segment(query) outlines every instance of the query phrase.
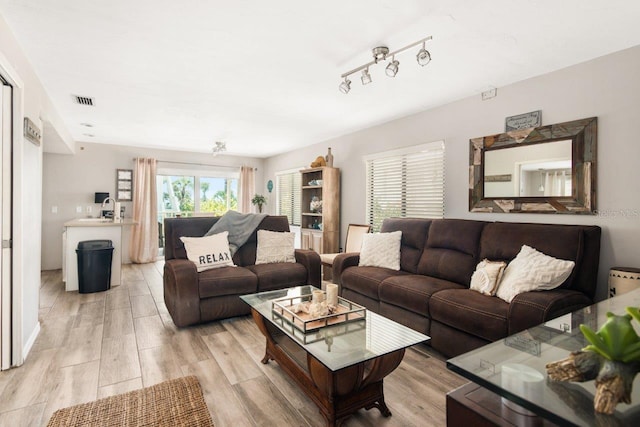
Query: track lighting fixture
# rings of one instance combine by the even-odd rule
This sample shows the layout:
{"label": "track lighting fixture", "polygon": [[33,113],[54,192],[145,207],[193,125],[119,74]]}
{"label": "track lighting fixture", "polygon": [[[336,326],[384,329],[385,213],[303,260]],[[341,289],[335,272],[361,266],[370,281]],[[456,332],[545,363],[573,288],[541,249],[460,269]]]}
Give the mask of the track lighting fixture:
{"label": "track lighting fixture", "polygon": [[381,61],[385,61],[391,55],[391,60],[386,67],[385,71],[388,77],[395,77],[399,69],[399,61],[395,59],[396,55],[415,46],[422,45],[415,58],[420,66],[426,66],[431,60],[431,55],[426,49],[426,42],[432,39],[432,35],[420,40],[419,40],[393,52],[390,52],[388,47],[384,46],[379,46],[372,49],[373,60],[341,75],[344,80],[339,86],[339,90],[346,95],[350,90],[351,81],[347,77],[357,72],[362,71],[361,80],[362,84],[367,85],[373,81],[369,72],[369,66],[376,64]]}
{"label": "track lighting fixture", "polygon": [[216,140],[215,145],[212,149],[213,156],[217,156],[219,153],[227,151],[226,150],[226,143],[224,142],[217,141]]}

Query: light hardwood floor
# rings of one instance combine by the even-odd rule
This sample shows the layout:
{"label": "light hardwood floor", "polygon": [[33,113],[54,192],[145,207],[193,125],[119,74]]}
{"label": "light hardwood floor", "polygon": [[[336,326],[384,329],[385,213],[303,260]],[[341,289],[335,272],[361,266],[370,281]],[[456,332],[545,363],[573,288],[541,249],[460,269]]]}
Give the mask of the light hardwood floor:
{"label": "light hardwood floor", "polygon": [[[106,292],[87,294],[65,292],[60,271],[43,271],[40,295],[40,314],[41,332],[23,366],[0,373],[0,426],[35,426],[46,425],[52,413],[57,409],[148,386],[169,379],[192,374],[199,378],[209,410],[216,426],[324,426],[324,421],[317,408],[279,368],[275,361],[263,366],[260,361],[264,354],[264,340],[250,316],[225,320],[195,327],[179,329],[175,327],[163,301],[162,278],[162,261],[155,264],[123,266],[123,284]],[[408,350],[401,365],[385,379],[385,398],[393,416],[385,419],[377,409],[362,410],[346,421],[345,426],[440,426],[445,425],[445,393],[467,382],[446,369],[444,362],[434,355],[429,356],[425,345]]]}

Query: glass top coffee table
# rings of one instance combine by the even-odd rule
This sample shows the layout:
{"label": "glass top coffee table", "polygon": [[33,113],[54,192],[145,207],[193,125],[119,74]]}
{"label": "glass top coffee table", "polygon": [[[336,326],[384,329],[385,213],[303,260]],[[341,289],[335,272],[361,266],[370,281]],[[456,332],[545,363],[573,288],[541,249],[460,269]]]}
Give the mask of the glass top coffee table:
{"label": "glass top coffee table", "polygon": [[317,289],[310,285],[286,289],[264,292],[240,297],[251,307],[254,320],[266,339],[266,349],[262,364],[274,359],[281,367],[319,407],[329,426],[333,426],[359,409],[377,407],[384,416],[391,416],[390,412],[384,401],[383,379],[399,365],[404,355],[405,348],[429,340],[429,337],[363,308],[362,318],[320,327],[304,333],[274,311],[274,300],[285,298],[298,302]]}
{"label": "glass top coffee table", "polygon": [[[631,404],[619,403],[613,416],[595,413],[593,406],[595,391],[595,381],[581,382],[555,382],[548,379],[545,364],[566,358],[570,352],[580,350],[588,344],[580,332],[579,324],[584,323],[596,331],[606,320],[606,313],[624,314],[626,306],[640,306],[640,290],[636,290],[560,317],[503,339],[447,361],[448,368],[471,380],[479,386],[501,397],[508,408],[524,416],[536,415],[557,425],[584,426],[640,426],[640,374],[634,380]],[[473,392],[486,410],[487,396],[468,387],[469,402],[473,407]]]}

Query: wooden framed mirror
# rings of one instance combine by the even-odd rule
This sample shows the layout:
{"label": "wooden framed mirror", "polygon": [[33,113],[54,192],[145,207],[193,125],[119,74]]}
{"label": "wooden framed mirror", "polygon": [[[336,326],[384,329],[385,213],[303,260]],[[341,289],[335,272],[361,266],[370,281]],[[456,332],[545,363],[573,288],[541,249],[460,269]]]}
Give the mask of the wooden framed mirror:
{"label": "wooden framed mirror", "polygon": [[597,117],[584,119],[470,139],[469,176],[469,208],[470,212],[593,214],[596,208],[596,165],[597,143]]}

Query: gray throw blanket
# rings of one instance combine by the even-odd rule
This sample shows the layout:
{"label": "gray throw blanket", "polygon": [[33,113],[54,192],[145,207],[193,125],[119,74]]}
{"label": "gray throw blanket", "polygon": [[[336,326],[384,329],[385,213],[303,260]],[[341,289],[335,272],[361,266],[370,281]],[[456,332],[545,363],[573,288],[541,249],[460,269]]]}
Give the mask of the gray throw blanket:
{"label": "gray throw blanket", "polygon": [[205,235],[208,236],[226,231],[229,233],[228,237],[231,256],[244,244],[266,216],[268,214],[244,214],[231,210],[224,213]]}

